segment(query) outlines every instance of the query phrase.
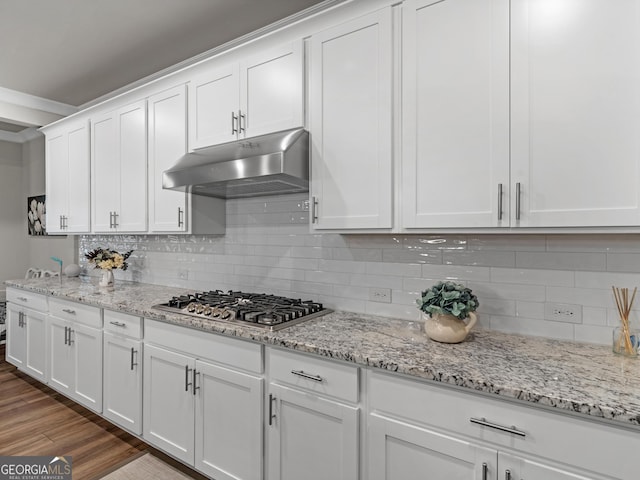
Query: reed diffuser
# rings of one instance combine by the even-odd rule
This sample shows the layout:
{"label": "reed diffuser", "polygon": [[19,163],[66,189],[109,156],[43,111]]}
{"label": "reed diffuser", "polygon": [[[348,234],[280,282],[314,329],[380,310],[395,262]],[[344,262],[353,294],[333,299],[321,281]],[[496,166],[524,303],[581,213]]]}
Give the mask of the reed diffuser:
{"label": "reed diffuser", "polygon": [[613,349],[614,353],[622,354],[628,356],[636,356],[638,353],[638,334],[631,329],[629,323],[629,317],[637,292],[637,286],[630,297],[628,288],[622,288],[612,287],[615,300],[621,322],[621,326],[615,328],[613,336]]}

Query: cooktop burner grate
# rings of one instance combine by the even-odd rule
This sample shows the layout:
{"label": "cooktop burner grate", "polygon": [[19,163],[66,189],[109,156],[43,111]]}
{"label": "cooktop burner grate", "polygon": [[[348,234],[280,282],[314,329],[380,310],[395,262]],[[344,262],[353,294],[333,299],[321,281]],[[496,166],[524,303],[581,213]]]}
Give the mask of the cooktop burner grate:
{"label": "cooktop burner grate", "polygon": [[206,292],[201,292],[174,297],[166,303],[152,307],[161,310],[203,318],[207,318],[245,325],[250,325],[274,331],[332,312],[323,307],[322,303],[307,300],[295,299],[263,293],[250,293],[238,291],[229,291],[214,290]]}

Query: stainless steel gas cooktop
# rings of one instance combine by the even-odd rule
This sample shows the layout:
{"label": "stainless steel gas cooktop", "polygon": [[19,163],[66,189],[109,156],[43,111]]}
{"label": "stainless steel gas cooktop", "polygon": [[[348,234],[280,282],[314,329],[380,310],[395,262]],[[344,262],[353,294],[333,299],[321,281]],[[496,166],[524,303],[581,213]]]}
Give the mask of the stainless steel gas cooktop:
{"label": "stainless steel gas cooktop", "polygon": [[320,303],[309,300],[294,299],[261,293],[251,293],[236,291],[223,292],[218,290],[174,297],[166,303],[154,305],[153,308],[169,312],[222,321],[237,324],[253,326],[272,331],[278,330],[332,312]]}

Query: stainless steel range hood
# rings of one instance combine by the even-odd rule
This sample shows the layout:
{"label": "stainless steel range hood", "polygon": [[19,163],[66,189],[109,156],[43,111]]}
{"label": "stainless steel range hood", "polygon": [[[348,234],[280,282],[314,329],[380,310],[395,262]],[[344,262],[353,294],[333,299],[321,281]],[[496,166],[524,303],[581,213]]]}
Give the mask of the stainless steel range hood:
{"label": "stainless steel range hood", "polygon": [[303,127],[236,141],[199,150],[181,157],[175,165],[163,173],[163,188],[190,192],[196,194],[220,198],[235,198],[303,192],[309,190],[309,134]]}

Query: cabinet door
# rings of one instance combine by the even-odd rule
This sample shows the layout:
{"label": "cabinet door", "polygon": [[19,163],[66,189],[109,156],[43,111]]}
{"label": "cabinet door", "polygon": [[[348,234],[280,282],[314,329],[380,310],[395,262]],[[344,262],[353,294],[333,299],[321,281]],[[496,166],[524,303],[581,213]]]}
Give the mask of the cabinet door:
{"label": "cabinet door", "polygon": [[24,311],[24,321],[26,324],[25,362],[24,367],[26,373],[43,382],[46,382],[46,372],[48,360],[47,353],[47,335],[46,331],[47,321],[47,316],[45,313],[28,310]]}
{"label": "cabinet door", "polygon": [[145,343],[143,369],[144,373],[143,398],[143,436],[146,441],[158,447],[180,460],[193,466],[194,460],[194,398],[192,386],[195,363],[193,358]]}
{"label": "cabinet door", "polygon": [[6,347],[6,360],[10,363],[19,368],[23,368],[26,357],[26,329],[24,321],[24,315],[23,310],[19,309],[8,303],[6,313],[6,326],[7,330]]}
{"label": "cabinet door", "polygon": [[113,232],[113,212],[119,211],[120,188],[120,172],[119,149],[117,141],[117,119],[114,112],[92,118],[92,134],[91,139],[92,161],[92,186],[91,190],[92,200],[92,224],[94,232]]}
{"label": "cabinet door", "polygon": [[[68,208],[64,231],[68,233],[87,233],[91,231],[90,214],[90,169],[89,126],[87,120],[83,120],[77,124],[69,126],[67,133],[67,143],[68,167],[65,173],[68,179],[67,184]],[[47,210],[49,207],[49,197],[47,197]]]}
{"label": "cabinet door", "polygon": [[235,63],[208,71],[193,79],[189,84],[189,149],[191,150],[236,140],[238,131],[239,95],[239,65]]}
{"label": "cabinet door", "polygon": [[250,137],[303,126],[304,122],[303,113],[304,100],[303,93],[304,70],[302,40],[269,50],[252,57],[241,63],[240,74],[240,108],[242,117],[240,127],[241,136]]}
{"label": "cabinet door", "polygon": [[196,439],[195,468],[218,480],[258,480],[262,479],[263,435],[262,411],[263,401],[263,380],[257,377],[200,361],[196,361]]}
{"label": "cabinet door", "polygon": [[372,14],[364,16],[313,36],[311,40],[310,81],[310,121],[312,157],[312,197],[317,207],[313,225],[314,229],[390,229],[392,225],[392,46],[391,9],[386,8]]}
{"label": "cabinet door", "polygon": [[59,319],[53,316],[49,316],[48,322],[49,334],[49,368],[48,373],[49,381],[49,385],[67,395],[72,396],[74,386],[75,370],[75,356],[71,345],[69,341],[69,336],[70,322]]}
{"label": "cabinet door", "polygon": [[64,229],[64,218],[68,213],[69,178],[68,148],[66,131],[62,130],[48,131],[46,135],[45,154],[46,161],[45,166],[47,222],[46,229],[48,234],[66,233]]}
{"label": "cabinet door", "polygon": [[521,457],[502,453],[498,453],[498,459],[499,469],[498,478],[510,480],[596,480],[611,478],[591,473],[587,476],[572,472],[564,468],[560,468]]}
{"label": "cabinet door", "polygon": [[71,331],[69,336],[74,358],[74,367],[73,396],[79,402],[98,413],[102,413],[102,330],[75,323],[71,323]]}
{"label": "cabinet door", "polygon": [[402,226],[406,228],[469,227],[509,226],[509,0],[409,0],[403,4],[402,165]]}
{"label": "cabinet door", "polygon": [[268,476],[270,480],[327,480],[353,480],[359,478],[359,409],[303,392],[271,384],[269,401],[274,403],[267,406],[273,415],[268,421]]}
{"label": "cabinet door", "polygon": [[117,114],[118,124],[118,138],[120,165],[119,176],[120,195],[115,220],[117,232],[143,232],[147,230],[147,146],[146,101],[143,100],[119,110]]}
{"label": "cabinet door", "polygon": [[163,172],[173,166],[179,158],[185,154],[187,149],[186,86],[182,85],[153,96],[148,99],[149,121],[149,232],[183,232],[187,230],[187,200],[188,196],[185,192],[163,189],[162,184]]}
{"label": "cabinet door", "polygon": [[418,480],[426,477],[437,479],[483,480],[502,478],[497,476],[497,452],[463,440],[407,423],[373,414],[369,416],[369,479],[374,480]]}
{"label": "cabinet door", "polygon": [[512,224],[531,227],[546,226],[613,226],[636,225],[640,224],[640,145],[636,139],[640,127],[640,105],[636,100],[640,94],[640,2],[636,0],[614,2],[563,0],[552,1],[515,0],[511,2],[512,26],[511,32],[512,92],[512,192],[519,183],[520,188],[519,209],[512,209]]}
{"label": "cabinet door", "polygon": [[137,435],[142,434],[142,341],[136,340],[106,332],[104,336],[103,397],[103,410],[104,416],[120,426]]}

